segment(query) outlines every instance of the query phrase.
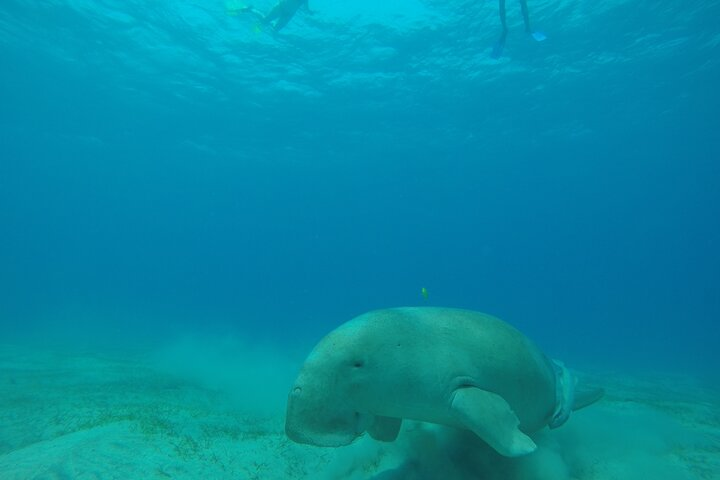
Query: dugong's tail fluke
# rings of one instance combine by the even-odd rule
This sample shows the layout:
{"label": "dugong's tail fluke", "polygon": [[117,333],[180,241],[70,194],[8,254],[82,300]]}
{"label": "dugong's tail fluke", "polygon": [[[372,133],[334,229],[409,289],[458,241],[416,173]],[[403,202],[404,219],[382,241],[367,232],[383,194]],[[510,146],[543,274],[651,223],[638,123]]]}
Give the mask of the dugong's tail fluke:
{"label": "dugong's tail fluke", "polygon": [[594,388],[596,389],[584,390],[576,390],[575,392],[573,405],[572,410],[575,411],[590,405],[596,402],[601,399],[604,395],[605,391],[601,388]]}

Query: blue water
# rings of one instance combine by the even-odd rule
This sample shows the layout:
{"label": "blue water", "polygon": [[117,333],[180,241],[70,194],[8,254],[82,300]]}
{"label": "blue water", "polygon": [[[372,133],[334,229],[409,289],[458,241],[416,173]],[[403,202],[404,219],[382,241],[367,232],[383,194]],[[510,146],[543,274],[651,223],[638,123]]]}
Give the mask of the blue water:
{"label": "blue water", "polygon": [[[180,332],[240,332],[244,337],[302,350],[326,332],[361,312],[383,307],[426,304],[469,308],[494,314],[519,327],[553,356],[591,366],[714,372],[720,338],[720,42],[718,1],[530,1],[531,23],[549,36],[541,43],[524,34],[518,4],[508,2],[509,35],[503,56],[496,61],[489,56],[499,32],[496,2],[413,0],[350,2],[310,0],[314,15],[301,12],[277,36],[219,1],[3,0],[0,10],[0,336],[7,341],[155,342]],[[267,11],[273,2],[258,0],[255,7]]]}

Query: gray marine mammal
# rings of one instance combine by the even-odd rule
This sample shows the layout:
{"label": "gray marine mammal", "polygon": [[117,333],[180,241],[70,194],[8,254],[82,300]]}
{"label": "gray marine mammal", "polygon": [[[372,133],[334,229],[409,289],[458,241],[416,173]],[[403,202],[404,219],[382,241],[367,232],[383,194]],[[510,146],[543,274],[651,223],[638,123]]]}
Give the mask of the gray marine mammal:
{"label": "gray marine mammal", "polygon": [[564,366],[549,359],[527,338],[512,326],[492,316],[477,312],[449,308],[410,307],[373,311],[359,316],[338,327],[321,340],[308,356],[288,396],[286,423],[286,435],[295,442],[323,446],[345,446],[366,431],[376,440],[393,441],[397,436],[403,419],[418,420],[471,430],[504,456],[519,456],[535,451],[536,445],[528,434],[550,425],[553,429],[566,421],[570,411],[592,403],[602,396],[602,391],[596,390],[582,394],[575,392],[575,381]]}

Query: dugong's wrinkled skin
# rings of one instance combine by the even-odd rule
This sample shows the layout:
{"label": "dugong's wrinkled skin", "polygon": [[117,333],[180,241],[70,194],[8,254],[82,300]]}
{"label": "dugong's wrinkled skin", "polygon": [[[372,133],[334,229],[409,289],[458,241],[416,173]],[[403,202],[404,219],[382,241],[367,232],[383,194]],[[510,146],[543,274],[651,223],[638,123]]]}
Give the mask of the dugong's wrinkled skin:
{"label": "dugong's wrinkled skin", "polygon": [[382,310],[366,313],[342,325],[322,339],[308,356],[289,395],[285,430],[289,438],[297,442],[321,446],[340,446],[349,444],[365,431],[378,440],[391,441],[396,438],[403,418],[424,421],[472,430],[500,453],[507,456],[517,456],[532,452],[537,446],[526,434],[540,429],[552,422],[561,402],[558,369],[533,343],[512,326],[492,316],[472,311],[444,308],[415,307]]}

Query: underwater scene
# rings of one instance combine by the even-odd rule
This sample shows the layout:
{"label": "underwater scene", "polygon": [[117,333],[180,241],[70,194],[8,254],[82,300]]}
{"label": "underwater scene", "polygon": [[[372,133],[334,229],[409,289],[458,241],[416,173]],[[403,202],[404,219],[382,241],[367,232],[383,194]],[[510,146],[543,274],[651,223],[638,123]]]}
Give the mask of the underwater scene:
{"label": "underwater scene", "polygon": [[386,0],[1,0],[0,5],[0,480],[170,479],[243,480],[720,480],[720,120],[720,1],[684,0]]}

